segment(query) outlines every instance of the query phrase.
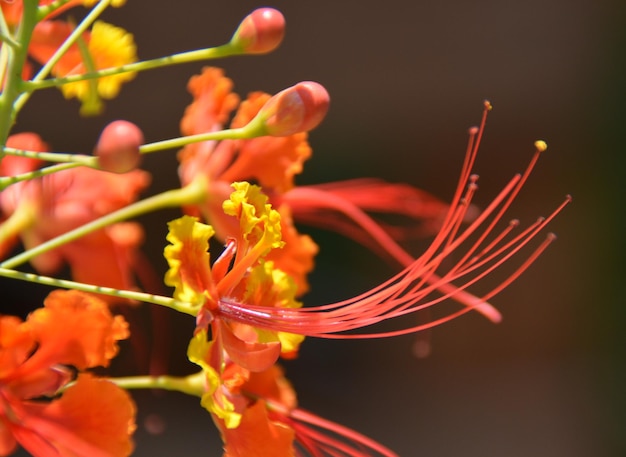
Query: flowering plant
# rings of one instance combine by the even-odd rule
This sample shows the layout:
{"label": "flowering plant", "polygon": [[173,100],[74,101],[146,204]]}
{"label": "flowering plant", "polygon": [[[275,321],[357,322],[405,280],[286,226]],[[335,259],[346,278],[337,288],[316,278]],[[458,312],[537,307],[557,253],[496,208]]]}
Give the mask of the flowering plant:
{"label": "flowering plant", "polygon": [[[519,222],[501,223],[547,145],[539,140],[529,164],[480,211],[472,204],[478,179],[473,170],[491,104],[486,101],[479,126],[471,129],[458,185],[447,204],[410,185],[367,179],[303,186],[294,182],[312,152],[307,133],[322,122],[329,108],[329,95],[321,84],[306,80],[273,95],[255,91],[243,99],[233,91],[234,83],[218,67],[208,66],[188,81],[192,101],[180,121],[181,137],[147,143],[139,126],[122,119],[104,126],[91,155],[54,152],[36,132],[13,132],[20,111],[35,91],[58,87],[66,98],[79,100],[82,116],[99,115],[106,100],[116,97],[139,72],[181,63],[272,52],[284,39],[285,19],[279,11],[265,7],[249,13],[224,45],[139,61],[132,34],[99,19],[105,8],[123,6],[124,0],[0,0],[0,81],[3,87],[0,96],[0,276],[55,287],[41,306],[25,318],[0,315],[0,455],[11,455],[19,445],[35,456],[124,456],[132,453],[135,410],[130,389],[168,389],[198,397],[222,436],[225,456],[396,456],[393,451],[361,434],[302,409],[278,359],[295,358],[306,337],[334,339],[380,338],[420,332],[474,311],[497,323],[501,315],[488,301],[522,274],[555,238],[551,233],[526,254],[525,249],[571,199],[567,198],[551,214],[520,230]],[[350,237],[397,265],[397,274],[357,296],[335,303],[307,304],[304,294],[312,287],[308,279],[319,247],[311,237],[300,232],[297,223],[316,225]],[[106,369],[119,350],[117,342],[132,337],[136,329],[123,318],[143,303],[164,307],[195,319],[185,358],[198,368],[190,375],[130,373],[123,377],[111,376]],[[163,284],[172,288],[171,296],[149,289],[142,249],[145,228],[132,219],[167,208],[181,208],[181,216],[169,222],[163,253],[168,265]],[[175,150],[181,187],[141,198],[151,175],[140,168],[143,155]],[[522,259],[500,283],[478,297],[468,289],[521,255]],[[417,256],[404,248],[401,241],[416,234],[433,238],[425,251]],[[384,215],[402,215],[410,222],[403,226],[386,223]],[[401,316],[418,315],[426,317],[407,325]],[[21,272],[18,268],[29,261],[36,273]],[[71,278],[55,277],[68,265]],[[394,328],[376,326],[384,321],[399,322]],[[451,302],[455,308],[439,311],[441,302]],[[69,18],[84,13],[80,21]]]}

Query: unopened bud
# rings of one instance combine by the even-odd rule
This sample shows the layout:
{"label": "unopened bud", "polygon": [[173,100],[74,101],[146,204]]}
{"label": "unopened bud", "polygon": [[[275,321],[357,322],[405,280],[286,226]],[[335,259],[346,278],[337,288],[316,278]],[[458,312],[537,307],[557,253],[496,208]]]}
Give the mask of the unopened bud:
{"label": "unopened bud", "polygon": [[258,8],[244,18],[232,38],[230,44],[239,47],[242,51],[248,54],[264,54],[272,51],[280,45],[284,36],[285,30],[285,19],[281,12],[272,8]]}
{"label": "unopened bud", "polygon": [[109,124],[103,129],[95,149],[94,154],[98,159],[100,169],[111,172],[120,173],[124,173],[134,169],[139,165],[141,158],[139,147],[143,144],[144,140],[142,131],[134,124],[130,122],[122,120],[118,120]]}
{"label": "unopened bud", "polygon": [[328,111],[330,100],[329,94],[323,86],[315,82],[305,81],[297,84],[280,92],[269,99],[256,116],[263,120],[267,136],[286,136],[301,132],[305,132],[313,129],[319,125]]}

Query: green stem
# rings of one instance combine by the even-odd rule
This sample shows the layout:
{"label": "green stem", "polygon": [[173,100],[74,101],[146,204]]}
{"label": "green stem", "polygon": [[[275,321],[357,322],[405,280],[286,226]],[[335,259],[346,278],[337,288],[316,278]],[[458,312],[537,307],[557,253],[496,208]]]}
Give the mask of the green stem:
{"label": "green stem", "polygon": [[100,70],[96,72],[87,73],[59,78],[55,78],[39,81],[27,81],[23,83],[24,90],[31,92],[37,90],[53,87],[57,87],[65,84],[99,78],[129,72],[138,72],[177,64],[188,63],[204,60],[220,58],[236,55],[242,53],[241,49],[234,46],[229,43],[217,47],[195,50],[158,58]]}
{"label": "green stem", "polygon": [[[64,165],[53,166],[11,177],[0,177],[0,191],[14,183],[50,174],[67,169],[82,166],[99,169],[98,158],[82,154],[42,152],[16,149],[4,147],[4,153],[9,155],[39,159],[44,161],[61,163]],[[257,120],[253,120],[244,127],[175,138],[146,144],[139,147],[140,154],[146,154],[168,149],[180,148],[189,144],[206,141],[218,141],[228,139],[250,139],[265,134],[263,123]]]}
{"label": "green stem", "polygon": [[43,20],[47,16],[55,11],[70,1],[71,0],[57,0],[47,4],[49,5],[40,6],[38,10],[38,20]]}
{"label": "green stem", "polygon": [[194,316],[197,315],[197,308],[188,303],[179,301],[169,297],[133,291],[121,290],[107,287],[88,284],[38,275],[0,267],[0,276],[49,286],[82,291],[92,293],[99,294],[154,304],[166,307],[182,313]]}
{"label": "green stem", "polygon": [[2,10],[0,7],[0,32],[1,38],[3,43],[6,43],[14,47],[19,46],[19,44],[13,39],[12,34],[9,28]]}
{"label": "green stem", "polygon": [[203,201],[207,194],[206,181],[202,179],[197,179],[184,188],[167,191],[145,199],[120,209],[50,240],[0,263],[0,268],[14,268],[19,265],[26,262],[39,255],[63,245],[94,231],[101,229],[112,224],[160,209],[171,207],[178,207]]}
{"label": "green stem", "polygon": [[[0,95],[0,146],[4,146],[14,122],[18,111],[14,104],[16,100],[22,92],[22,72],[26,59],[28,46],[32,35],[33,30],[37,22],[37,14],[38,0],[23,0],[23,11],[22,18],[17,33],[16,42],[17,46],[8,46],[8,66],[3,89]],[[0,150],[0,158],[4,156],[4,151]]]}
{"label": "green stem", "polygon": [[6,44],[11,47],[15,48],[19,48],[19,43],[15,40],[9,27],[7,23],[1,8],[0,9],[0,41]]}
{"label": "green stem", "polygon": [[[33,78],[29,81],[22,84],[23,89],[27,90],[15,101],[15,109],[18,111],[23,107],[30,97],[31,93],[28,89],[28,85],[42,80],[47,77],[53,68],[67,51],[76,41],[101,14],[109,6],[110,0],[102,0],[97,4],[73,31],[60,47],[55,52],[52,56]],[[55,9],[63,5],[66,1],[58,3]]]}
{"label": "green stem", "polygon": [[159,376],[139,376],[112,378],[107,379],[125,389],[162,389],[179,392],[195,396],[201,397],[204,392],[205,375],[201,370],[200,372],[184,377],[177,377],[165,375]]}
{"label": "green stem", "polygon": [[61,171],[79,166],[79,163],[64,163],[52,166],[13,176],[4,177],[0,177],[0,192],[11,185],[20,182],[34,179]]}
{"label": "green stem", "polygon": [[0,245],[1,245],[17,236],[26,228],[32,225],[38,215],[34,207],[28,204],[20,204],[17,208],[7,219],[0,224]]}
{"label": "green stem", "polygon": [[160,141],[140,146],[140,153],[145,154],[167,149],[180,148],[188,144],[206,141],[218,141],[226,139],[248,139],[263,135],[265,133],[262,128],[262,123],[257,123],[253,121],[241,128],[221,130],[221,131],[210,132]]}
{"label": "green stem", "polygon": [[48,162],[63,163],[73,163],[78,166],[79,165],[86,166],[92,168],[98,168],[97,158],[95,157],[82,154],[64,153],[41,152],[17,149],[6,147],[4,149],[5,154],[15,156],[31,158],[37,159]]}

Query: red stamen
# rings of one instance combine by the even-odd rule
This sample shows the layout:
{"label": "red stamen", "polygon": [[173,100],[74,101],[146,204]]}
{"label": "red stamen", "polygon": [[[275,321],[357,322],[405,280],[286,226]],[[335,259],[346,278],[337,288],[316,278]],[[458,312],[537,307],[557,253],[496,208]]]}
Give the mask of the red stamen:
{"label": "red stamen", "polygon": [[[496,234],[495,229],[527,180],[545,146],[541,141],[535,143],[536,150],[524,172],[513,177],[485,209],[466,227],[462,229],[468,207],[477,188],[477,176],[471,173],[475,161],[490,105],[487,101],[480,126],[472,129],[459,182],[441,229],[425,252],[418,259],[413,259],[379,226],[359,208],[339,199],[324,197],[324,203],[354,221],[370,236],[406,267],[403,271],[367,292],[347,300],[315,307],[296,309],[269,308],[236,303],[225,298],[218,304],[219,312],[224,319],[242,322],[262,328],[324,338],[345,339],[388,337],[416,332],[442,324],[474,309],[479,310],[496,322],[500,320],[500,314],[486,302],[520,276],[538,257],[555,238],[552,234],[532,252],[512,274],[480,298],[470,295],[466,289],[488,276],[519,253],[570,202],[570,196],[545,219],[540,219],[513,236],[520,223],[515,220]],[[359,329],[390,319],[422,311],[450,298],[463,303],[465,308],[421,324],[393,331],[353,334],[346,334],[341,332]],[[460,259],[440,277],[437,273],[443,262],[460,249],[461,245],[469,245]],[[322,198],[313,190],[309,190],[300,195],[304,200]],[[463,280],[461,285],[453,285],[456,280]],[[434,293],[439,293],[436,298],[430,296]],[[477,240],[469,241],[476,234]]]}

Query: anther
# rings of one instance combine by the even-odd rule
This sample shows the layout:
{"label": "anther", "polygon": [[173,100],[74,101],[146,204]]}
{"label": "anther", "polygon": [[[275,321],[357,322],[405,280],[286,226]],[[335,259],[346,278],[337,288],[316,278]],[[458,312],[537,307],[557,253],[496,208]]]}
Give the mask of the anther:
{"label": "anther", "polygon": [[534,145],[538,152],[544,152],[547,148],[547,144],[545,141],[541,140],[536,140],[538,141],[535,141]]}

